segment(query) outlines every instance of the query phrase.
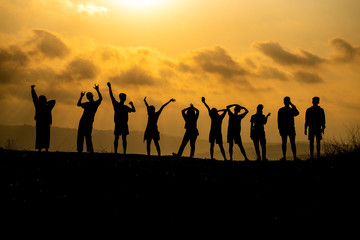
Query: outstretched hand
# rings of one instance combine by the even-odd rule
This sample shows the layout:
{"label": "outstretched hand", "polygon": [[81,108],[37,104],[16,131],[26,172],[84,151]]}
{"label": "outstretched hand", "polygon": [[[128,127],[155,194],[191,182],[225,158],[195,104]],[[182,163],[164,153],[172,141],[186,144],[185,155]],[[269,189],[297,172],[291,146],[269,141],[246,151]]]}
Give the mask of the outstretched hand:
{"label": "outstretched hand", "polygon": [[147,97],[145,95],[144,100],[145,102]]}
{"label": "outstretched hand", "polygon": [[81,91],[81,97],[83,97],[84,96],[86,92],[85,91]]}
{"label": "outstretched hand", "polygon": [[111,83],[109,82],[107,82],[107,86],[110,87],[111,87]]}
{"label": "outstretched hand", "polygon": [[204,104],[205,102],[205,97],[202,97],[201,100]]}
{"label": "outstretched hand", "polygon": [[170,98],[170,102],[175,102],[176,100],[172,98],[171,100]]}
{"label": "outstretched hand", "polygon": [[131,101],[128,103],[131,105],[133,105],[133,102]]}
{"label": "outstretched hand", "polygon": [[266,117],[269,117],[271,114],[269,112]]}
{"label": "outstretched hand", "polygon": [[35,87],[35,85],[31,85],[31,88],[34,89]]}
{"label": "outstretched hand", "polygon": [[94,88],[95,90],[99,90],[99,84],[97,85],[95,84]]}

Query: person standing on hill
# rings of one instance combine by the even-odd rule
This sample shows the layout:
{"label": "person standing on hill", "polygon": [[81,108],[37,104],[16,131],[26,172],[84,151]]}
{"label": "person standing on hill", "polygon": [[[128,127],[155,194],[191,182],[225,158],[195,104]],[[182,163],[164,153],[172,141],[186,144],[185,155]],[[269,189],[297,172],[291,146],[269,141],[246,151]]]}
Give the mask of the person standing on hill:
{"label": "person standing on hill", "polygon": [[322,138],[322,134],[324,134],[325,126],[325,113],[323,109],[319,106],[320,98],[318,97],[313,97],[312,101],[313,105],[313,106],[307,109],[305,119],[305,135],[307,135],[307,128],[309,128],[308,137],[308,138],[310,142],[310,157],[311,161],[313,159],[314,151],[314,139],[316,136],[317,150],[317,157],[320,158],[320,142]]}
{"label": "person standing on hill", "polygon": [[197,122],[199,115],[199,110],[196,108],[191,104],[189,105],[191,106],[182,110],[182,115],[185,121],[185,127],[186,131],[184,135],[183,139],[177,154],[173,154],[177,157],[181,157],[181,156],[186,145],[190,140],[190,157],[191,159],[194,155],[195,151],[195,145],[197,137],[199,134],[197,127]]}
{"label": "person standing on hill", "polygon": [[171,102],[175,102],[175,99],[171,99],[163,105],[161,107],[158,111],[155,111],[155,107],[153,105],[149,106],[146,100],[147,97],[145,97],[144,100],[146,107],[147,107],[148,119],[147,125],[144,136],[144,142],[146,139],[147,147],[147,153],[149,157],[150,155],[151,146],[151,142],[153,139],[156,148],[157,150],[158,156],[161,156],[161,151],[159,143],[160,137],[160,132],[159,134],[157,123],[160,115],[164,108]]}
{"label": "person standing on hill", "polygon": [[289,137],[291,145],[291,148],[293,153],[294,161],[299,160],[296,155],[296,151],[295,136],[296,135],[295,128],[294,117],[298,116],[299,112],[294,104],[290,101],[290,96],[289,98],[288,96],[284,98],[284,104],[285,106],[279,109],[278,114],[278,127],[280,135],[282,139],[282,147],[283,157],[279,160],[283,161],[287,160],[286,159],[287,137]]}
{"label": "person standing on hill", "polygon": [[128,102],[131,106],[132,107],[127,106],[124,104],[126,100],[126,94],[124,93],[120,93],[119,96],[120,102],[116,101],[116,100],[113,95],[111,84],[109,81],[107,84],[109,88],[109,92],[112,103],[114,110],[114,116],[115,128],[114,133],[115,137],[114,142],[114,149],[115,153],[117,153],[119,137],[122,136],[123,150],[124,154],[126,154],[127,144],[127,135],[129,135],[128,122],[128,113],[134,112],[136,111],[134,106],[132,102]]}
{"label": "person standing on hill", "polygon": [[266,117],[263,113],[263,106],[264,105],[260,104],[257,106],[257,110],[256,114],[252,115],[250,120],[251,124],[251,129],[250,136],[253,141],[257,157],[257,161],[261,161],[260,151],[259,147],[259,143],[261,144],[262,152],[262,159],[263,161],[267,161],[266,154],[266,140],[265,135],[264,126],[267,122],[268,118],[271,114],[269,112]]}
{"label": "person standing on hill", "polygon": [[[245,159],[245,161],[249,161],[242,143],[240,132],[241,132],[241,120],[248,114],[248,110],[244,107],[241,106],[237,104],[227,105],[227,110],[229,117],[228,125],[227,142],[229,143],[229,147],[230,161],[234,160],[233,159],[233,143],[237,144],[239,146],[240,150],[243,155]],[[241,110],[241,109],[244,109],[245,113],[239,114]],[[231,110],[232,107],[236,107],[234,109],[234,114]]]}
{"label": "person standing on hill", "polygon": [[83,151],[84,137],[86,141],[87,152],[92,153],[94,152],[93,147],[91,133],[92,135],[93,121],[94,123],[95,114],[102,100],[102,96],[99,90],[99,85],[95,84],[94,89],[97,91],[99,99],[95,101],[94,102],[93,95],[91,92],[86,93],[86,97],[90,101],[82,103],[82,99],[85,94],[85,92],[81,92],[81,94],[77,104],[77,106],[82,107],[84,110],[81,118],[79,123],[77,139],[77,150],[80,154]]}
{"label": "person standing on hill", "polygon": [[[227,160],[223,146],[222,134],[221,129],[222,122],[226,114],[227,110],[227,109],[218,110],[215,108],[211,108],[206,104],[205,99],[206,98],[202,97],[202,101],[208,110],[209,115],[211,119],[211,124],[209,136],[210,148],[210,154],[212,161],[213,159],[215,140],[218,145],[225,161]],[[219,112],[224,112],[220,115],[219,116]]]}
{"label": "person standing on hill", "polygon": [[37,96],[35,89],[35,85],[31,85],[31,92],[32,98],[35,108],[35,118],[34,118],[36,122],[36,138],[35,147],[40,153],[42,148],[44,148],[46,152],[48,152],[50,141],[50,127],[52,123],[52,109],[54,108],[56,101],[54,100],[47,101],[47,98],[43,95]]}

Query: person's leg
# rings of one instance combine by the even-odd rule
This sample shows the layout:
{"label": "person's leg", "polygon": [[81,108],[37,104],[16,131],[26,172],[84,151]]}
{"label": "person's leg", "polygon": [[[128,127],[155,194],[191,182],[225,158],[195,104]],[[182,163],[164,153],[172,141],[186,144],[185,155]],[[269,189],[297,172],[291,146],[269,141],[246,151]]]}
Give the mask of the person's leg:
{"label": "person's leg", "polygon": [[93,148],[92,139],[92,128],[91,128],[86,132],[85,136],[87,151],[88,152],[92,153],[94,152]]}
{"label": "person's leg", "polygon": [[260,140],[260,142],[262,150],[262,159],[263,161],[267,161],[266,152],[266,139],[264,138]]}
{"label": "person's leg", "polygon": [[178,154],[179,158],[182,154],[185,147],[190,139],[189,138],[188,134],[184,133],[186,134],[184,136],[182,142],[179,148],[177,156]]}
{"label": "person's leg", "polygon": [[120,135],[116,134],[114,140],[114,151],[116,154],[118,150],[118,146],[119,136]]}
{"label": "person's leg", "polygon": [[211,159],[215,159],[213,157],[214,151],[214,147],[215,141],[211,141],[213,142],[210,142],[210,153]]}
{"label": "person's leg", "polygon": [[223,145],[224,144],[220,143],[218,144],[223,157],[226,162],[227,159],[226,158],[225,151],[223,147]]}
{"label": "person's leg", "polygon": [[158,156],[161,156],[161,152],[159,142],[158,140],[154,140],[155,145],[157,150]]}
{"label": "person's leg", "polygon": [[195,151],[195,145],[197,137],[191,137],[190,140],[190,158],[193,158]]}
{"label": "person's leg", "polygon": [[290,143],[291,143],[291,147],[293,155],[294,160],[298,160],[296,156],[296,148],[295,139],[295,135],[289,135]]}
{"label": "person's leg", "polygon": [[242,154],[243,154],[245,161],[248,161],[249,159],[247,157],[245,150],[243,146],[241,137],[240,137],[237,144],[238,144],[239,147]]}
{"label": "person's leg", "polygon": [[230,140],[229,143],[229,149],[230,161],[234,160],[233,159],[233,140]]}
{"label": "person's leg", "polygon": [[286,156],[287,142],[287,135],[285,134],[283,135],[281,135],[282,141],[282,150],[283,156],[282,160],[286,160]]}
{"label": "person's leg", "polygon": [[152,139],[150,138],[148,139],[146,139],[147,149],[147,155],[150,156],[151,144]]}
{"label": "person's leg", "polygon": [[320,158],[320,146],[321,138],[317,136],[316,138],[317,144],[317,157]]}
{"label": "person's leg", "polygon": [[123,150],[124,154],[126,154],[127,146],[127,135],[123,134],[122,137]]}
{"label": "person's leg", "polygon": [[84,137],[85,137],[83,127],[81,124],[79,124],[77,136],[77,150],[78,152],[82,152],[83,151]]}
{"label": "person's leg", "polygon": [[313,159],[314,153],[314,138],[310,138],[309,144],[310,146],[309,145],[310,149],[310,159]]}
{"label": "person's leg", "polygon": [[257,159],[258,161],[261,160],[259,146],[259,140],[253,140],[254,145],[256,154],[257,155]]}

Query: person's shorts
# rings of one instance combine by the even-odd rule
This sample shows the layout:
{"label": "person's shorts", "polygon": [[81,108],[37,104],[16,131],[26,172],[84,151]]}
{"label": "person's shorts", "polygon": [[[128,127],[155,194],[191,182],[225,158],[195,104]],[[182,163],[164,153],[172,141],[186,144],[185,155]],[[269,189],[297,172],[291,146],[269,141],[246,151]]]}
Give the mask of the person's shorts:
{"label": "person's shorts", "polygon": [[241,144],[242,142],[241,138],[240,133],[236,134],[230,133],[228,133],[227,138],[227,142],[230,143],[234,141],[236,145],[237,144]]}
{"label": "person's shorts", "polygon": [[210,143],[216,141],[217,144],[221,144],[223,143],[222,138],[222,133],[218,131],[214,132],[216,131],[210,131],[209,137],[209,141]]}
{"label": "person's shorts", "polygon": [[115,135],[129,135],[129,132],[128,125],[120,124],[115,124],[114,136]]}
{"label": "person's shorts", "polygon": [[144,140],[152,140],[159,141],[160,139],[160,134],[158,130],[154,128],[155,129],[149,128],[148,127],[145,131],[144,138]]}
{"label": "person's shorts", "polygon": [[309,128],[308,137],[309,140],[313,140],[316,136],[317,140],[321,140],[322,138],[322,134],[321,129],[313,129]]}
{"label": "person's shorts", "polygon": [[295,137],[296,135],[295,128],[290,128],[292,129],[286,129],[280,130],[280,135],[283,137],[287,136],[291,137]]}

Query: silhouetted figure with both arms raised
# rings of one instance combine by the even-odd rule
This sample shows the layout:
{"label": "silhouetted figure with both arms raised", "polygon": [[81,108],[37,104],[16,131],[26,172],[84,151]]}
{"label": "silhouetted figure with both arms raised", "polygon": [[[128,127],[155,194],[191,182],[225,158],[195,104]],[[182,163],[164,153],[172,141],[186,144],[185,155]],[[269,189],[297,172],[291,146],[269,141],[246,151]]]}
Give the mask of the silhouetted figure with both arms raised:
{"label": "silhouetted figure with both arms raised", "polygon": [[325,124],[325,113],[324,111],[319,105],[320,100],[319,97],[314,97],[312,100],[313,106],[307,109],[305,119],[305,135],[307,135],[307,128],[309,128],[308,137],[308,138],[310,142],[310,157],[311,161],[313,159],[314,151],[314,139],[316,136],[317,150],[317,156],[319,159],[320,155],[320,142],[322,138],[322,134],[324,134]]}
{"label": "silhouetted figure with both arms raised", "polygon": [[282,140],[282,146],[283,158],[281,158],[281,162],[286,160],[286,156],[287,138],[289,136],[291,147],[293,153],[294,161],[299,160],[296,156],[296,152],[295,135],[296,135],[295,128],[294,117],[298,116],[299,112],[294,104],[291,103],[290,98],[291,97],[285,97],[284,100],[284,104],[285,106],[279,109],[278,114],[278,127]]}
{"label": "silhouetted figure with both arms raised", "polygon": [[174,156],[178,157],[182,157],[181,156],[185,147],[190,140],[190,157],[191,159],[194,155],[195,151],[195,145],[197,137],[199,134],[197,127],[197,122],[199,115],[199,110],[196,108],[191,104],[190,107],[186,108],[182,110],[182,115],[185,121],[185,127],[186,131],[184,135],[183,139],[177,154],[174,153]]}
{"label": "silhouetted figure with both arms raised", "polygon": [[[202,97],[202,101],[208,110],[209,115],[211,119],[211,124],[209,136],[210,148],[210,155],[212,160],[213,160],[214,148],[215,140],[219,147],[225,161],[227,160],[223,146],[222,135],[221,128],[222,122],[227,112],[227,109],[218,110],[215,108],[211,108],[206,104],[205,99],[206,98]],[[219,116],[219,112],[224,112],[220,115]]]}
{"label": "silhouetted figure with both arms raised", "polygon": [[158,129],[157,123],[160,115],[164,108],[166,106],[171,102],[175,102],[175,99],[171,99],[160,108],[156,113],[155,108],[153,105],[149,106],[147,102],[145,96],[144,101],[147,108],[148,118],[148,120],[147,125],[144,136],[144,142],[146,139],[147,147],[147,152],[148,156],[150,155],[151,145],[151,141],[153,140],[159,157],[161,155],[160,144],[159,146],[160,135]]}
{"label": "silhouetted figure with both arms raised", "polygon": [[107,84],[109,88],[109,92],[112,103],[114,110],[114,118],[115,128],[114,133],[115,137],[114,142],[114,149],[115,153],[117,153],[119,137],[122,136],[123,146],[123,150],[124,154],[126,154],[127,144],[127,135],[129,135],[128,122],[128,113],[136,111],[134,106],[132,102],[128,102],[131,106],[131,109],[130,107],[125,105],[126,98],[126,94],[124,93],[120,93],[119,96],[120,102],[116,101],[115,97],[114,99],[110,81]]}
{"label": "silhouetted figure with both arms raised", "polygon": [[81,95],[78,101],[77,106],[81,107],[84,109],[83,114],[80,120],[78,129],[77,142],[77,149],[78,153],[83,151],[84,137],[86,141],[87,152],[92,153],[94,152],[93,148],[92,139],[92,135],[91,137],[95,114],[102,100],[102,97],[99,90],[99,85],[95,84],[94,89],[97,91],[99,99],[95,101],[94,102],[93,95],[91,92],[86,93],[86,96],[89,101],[87,102],[81,103],[82,99],[85,94],[85,92],[81,92]]}
{"label": "silhouetted figure with both arms raised", "polygon": [[38,97],[35,91],[35,85],[31,85],[31,93],[33,101],[35,108],[36,133],[36,139],[35,148],[41,153],[41,149],[45,149],[47,153],[48,152],[50,140],[50,127],[52,123],[52,116],[51,112],[53,108],[55,105],[56,101],[54,100],[47,101],[46,97],[43,94]]}
{"label": "silhouetted figure with both arms raised", "polygon": [[[237,144],[239,146],[240,150],[243,155],[245,159],[245,161],[249,161],[242,143],[241,134],[240,136],[241,128],[241,120],[248,114],[248,110],[244,107],[241,106],[237,104],[227,105],[228,116],[229,115],[228,129],[227,138],[227,142],[229,143],[229,147],[230,161],[234,160],[233,159],[233,143]],[[241,110],[241,109],[244,109],[245,113],[239,114]],[[231,110],[232,107],[234,107],[234,114]]]}
{"label": "silhouetted figure with both arms raised", "polygon": [[265,135],[264,126],[267,122],[268,118],[271,114],[269,112],[266,117],[263,113],[263,106],[264,105],[260,104],[257,107],[257,113],[253,115],[252,116],[250,121],[251,123],[251,129],[250,136],[253,141],[257,157],[257,161],[261,161],[260,151],[259,147],[259,143],[261,144],[262,152],[262,159],[263,161],[267,161],[266,154],[266,140]]}

